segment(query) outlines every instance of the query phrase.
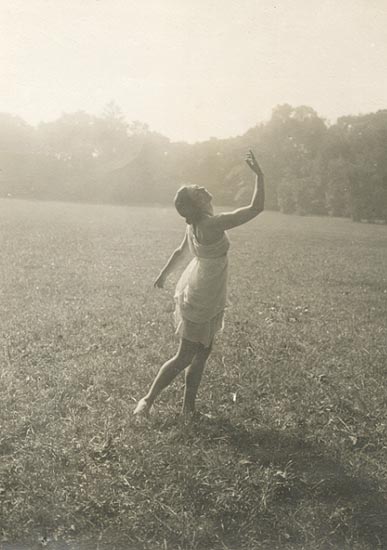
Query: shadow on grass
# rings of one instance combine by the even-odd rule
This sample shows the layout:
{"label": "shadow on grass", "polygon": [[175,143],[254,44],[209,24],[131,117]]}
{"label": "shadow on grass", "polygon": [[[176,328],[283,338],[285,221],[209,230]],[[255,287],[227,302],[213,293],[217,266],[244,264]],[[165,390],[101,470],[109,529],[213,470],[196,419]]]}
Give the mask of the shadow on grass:
{"label": "shadow on grass", "polygon": [[247,461],[265,467],[273,467],[273,471],[284,472],[290,465],[292,477],[292,489],[289,494],[280,496],[289,507],[308,506],[326,510],[324,526],[324,518],[320,517],[320,532],[326,531],[326,535],[347,540],[354,538],[374,548],[387,548],[387,500],[379,490],[377,482],[371,479],[352,476],[344,465],[328,455],[323,449],[304,440],[300,436],[270,429],[261,428],[250,431],[240,425],[234,425],[226,418],[211,419],[202,416],[194,425],[194,432],[207,439],[223,437],[236,453],[243,456]]}

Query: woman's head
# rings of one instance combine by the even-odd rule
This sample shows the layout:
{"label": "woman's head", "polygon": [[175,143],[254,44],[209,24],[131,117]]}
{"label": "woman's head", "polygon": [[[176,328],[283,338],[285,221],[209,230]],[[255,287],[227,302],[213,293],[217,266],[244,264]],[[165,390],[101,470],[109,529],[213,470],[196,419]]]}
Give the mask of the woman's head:
{"label": "woman's head", "polygon": [[204,187],[200,187],[196,185],[182,186],[177,192],[174,201],[176,209],[181,216],[185,218],[187,223],[190,224],[197,222],[204,214],[212,214],[213,210],[211,205],[212,195]]}

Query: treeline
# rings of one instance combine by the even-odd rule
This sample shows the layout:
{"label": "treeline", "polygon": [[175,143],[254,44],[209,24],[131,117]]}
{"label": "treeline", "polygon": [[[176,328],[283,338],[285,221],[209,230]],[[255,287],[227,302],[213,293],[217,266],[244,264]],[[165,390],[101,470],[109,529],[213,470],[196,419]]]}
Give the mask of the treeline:
{"label": "treeline", "polygon": [[146,125],[137,121],[128,123],[119,108],[111,102],[100,117],[81,112],[62,115],[59,119],[32,127],[19,117],[4,113],[0,114],[0,196],[9,197],[131,204],[157,203],[170,204],[177,187],[185,183],[196,183],[207,186],[214,195],[218,204],[229,205],[242,204],[250,199],[252,176],[244,162],[245,153],[250,147],[254,150],[265,172],[267,208],[289,213],[346,216],[356,220],[378,220],[387,222],[387,109],[365,115],[340,117],[335,125],[328,125],[310,106],[279,105],[274,109],[270,121],[255,126],[241,136],[222,140],[214,138],[192,145],[181,142],[171,142],[167,137],[151,131]]}

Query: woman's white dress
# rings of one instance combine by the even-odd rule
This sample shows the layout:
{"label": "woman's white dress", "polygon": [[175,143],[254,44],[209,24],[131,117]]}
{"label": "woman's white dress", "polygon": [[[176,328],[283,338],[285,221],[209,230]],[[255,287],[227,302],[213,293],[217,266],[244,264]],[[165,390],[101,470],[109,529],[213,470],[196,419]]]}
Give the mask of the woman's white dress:
{"label": "woman's white dress", "polygon": [[227,254],[230,242],[225,232],[220,240],[209,245],[200,244],[196,238],[191,224],[187,228],[188,245],[194,257],[183,272],[177,284],[174,297],[176,305],[174,315],[177,335],[188,340],[201,343],[206,347],[210,346],[216,332],[223,330],[224,311],[226,306],[227,294],[228,261]]}

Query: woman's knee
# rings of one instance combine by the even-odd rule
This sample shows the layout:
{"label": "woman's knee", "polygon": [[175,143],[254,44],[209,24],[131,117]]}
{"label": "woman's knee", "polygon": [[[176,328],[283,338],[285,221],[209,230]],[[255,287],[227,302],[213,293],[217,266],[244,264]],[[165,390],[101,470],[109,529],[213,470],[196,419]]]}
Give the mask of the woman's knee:
{"label": "woman's knee", "polygon": [[182,338],[179,348],[175,357],[177,361],[182,362],[185,366],[189,365],[195,356],[198,352],[199,348],[199,344]]}
{"label": "woman's knee", "polygon": [[205,362],[208,358],[212,350],[212,341],[208,347],[204,347],[201,343],[195,355],[195,360],[199,361],[200,362]]}

